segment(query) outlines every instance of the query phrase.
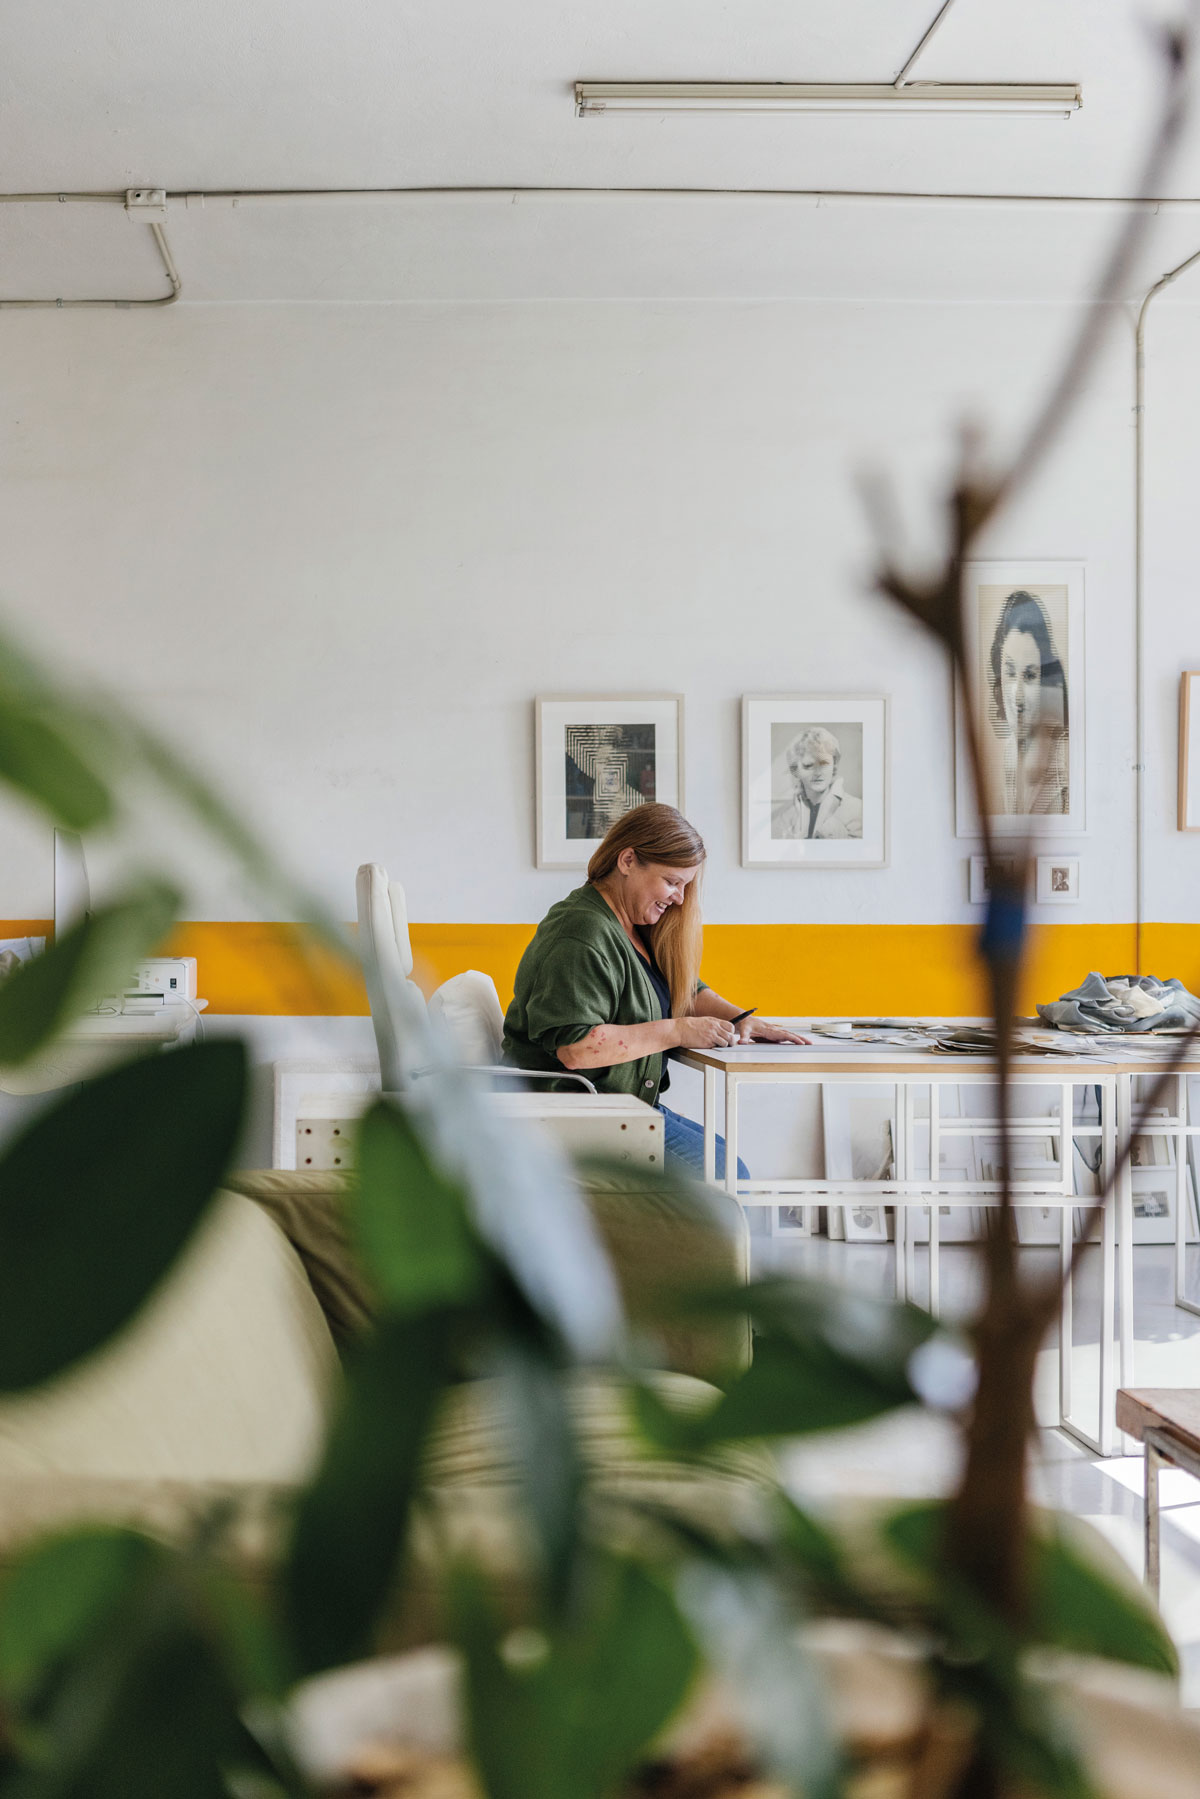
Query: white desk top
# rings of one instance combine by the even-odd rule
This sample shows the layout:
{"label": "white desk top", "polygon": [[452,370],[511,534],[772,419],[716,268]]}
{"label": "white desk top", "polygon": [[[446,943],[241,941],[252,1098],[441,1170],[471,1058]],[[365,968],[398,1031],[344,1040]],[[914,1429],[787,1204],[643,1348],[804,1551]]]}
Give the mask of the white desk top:
{"label": "white desk top", "polygon": [[[95,1043],[107,1041],[122,1044],[139,1041],[166,1043],[176,1041],[196,1018],[191,1006],[176,1002],[166,1004],[154,1012],[130,1014],[112,1012],[86,1013],[73,1022],[60,1040],[64,1043]],[[204,1010],[208,1002],[196,1001],[197,1010]]]}
{"label": "white desk top", "polygon": [[[894,1036],[901,1041],[868,1041],[861,1037],[816,1035],[811,1045],[746,1044],[724,1049],[681,1051],[678,1058],[685,1066],[741,1074],[808,1075],[894,1074],[930,1078],[973,1075],[995,1077],[994,1057],[987,1053],[957,1053],[923,1044],[904,1043],[905,1026],[946,1031],[967,1026],[988,1026],[988,1020],[959,1018],[893,1019],[871,1031],[880,1037]],[[1089,1073],[1151,1073],[1163,1067],[1178,1050],[1179,1037],[1168,1035],[1115,1036],[1098,1033],[1089,1037],[1037,1027],[1018,1027],[1045,1047],[1043,1053],[1016,1053],[1011,1068],[1024,1077],[1038,1075],[1047,1083],[1087,1079]],[[824,1019],[781,1018],[772,1021],[802,1031],[834,1021]],[[1180,1072],[1200,1073],[1200,1046],[1193,1045]]]}
{"label": "white desk top", "polygon": [[[196,1016],[190,1006],[175,1001],[150,1014],[88,1013],[76,1020],[52,1045],[19,1068],[0,1068],[0,1092],[21,1097],[46,1092],[84,1080],[132,1050],[161,1048],[178,1041],[195,1022]],[[196,1001],[197,1008],[204,1009],[207,1001]]]}

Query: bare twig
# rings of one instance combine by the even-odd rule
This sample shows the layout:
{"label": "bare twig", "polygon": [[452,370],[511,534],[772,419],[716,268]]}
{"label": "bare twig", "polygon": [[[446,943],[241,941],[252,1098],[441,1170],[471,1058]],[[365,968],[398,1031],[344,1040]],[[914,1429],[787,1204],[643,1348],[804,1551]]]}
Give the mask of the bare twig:
{"label": "bare twig", "polygon": [[[1021,844],[1013,870],[1002,869],[996,857],[977,705],[966,655],[963,571],[985,527],[1041,467],[1088,377],[1116,302],[1122,295],[1149,225],[1149,207],[1135,204],[1124,221],[1058,376],[1007,466],[990,477],[983,467],[979,438],[964,433],[955,478],[946,496],[945,549],[940,563],[922,576],[904,568],[893,493],[880,476],[864,484],[864,500],[878,538],[877,588],[938,638],[950,659],[989,870],[990,904],[980,950],[987,972],[995,1026],[1002,1165],[1000,1205],[989,1217],[984,1244],[985,1298],[974,1328],[979,1381],[967,1431],[964,1474],[950,1511],[947,1551],[952,1566],[1008,1621],[1019,1628],[1026,1614],[1027,1540],[1025,1456],[1034,1427],[1033,1378],[1038,1351],[1061,1293],[1059,1281],[1022,1284],[1011,1224],[1010,1127],[1013,1024],[1024,951],[1025,895],[1030,849]],[[1185,35],[1176,32],[1163,38],[1167,74],[1162,116],[1143,170],[1140,193],[1158,189],[1179,136],[1185,112]],[[978,1795],[995,1790],[995,1769],[981,1764],[973,1767],[962,1790]],[[1132,1137],[1115,1158],[1101,1204],[1108,1202],[1132,1152]],[[1156,1083],[1150,1103],[1174,1071],[1177,1060]],[[1192,17],[1200,17],[1200,0],[1192,0]],[[1070,1122],[1063,1120],[1064,1159]],[[1045,758],[1053,746],[1046,740],[1038,747]]]}

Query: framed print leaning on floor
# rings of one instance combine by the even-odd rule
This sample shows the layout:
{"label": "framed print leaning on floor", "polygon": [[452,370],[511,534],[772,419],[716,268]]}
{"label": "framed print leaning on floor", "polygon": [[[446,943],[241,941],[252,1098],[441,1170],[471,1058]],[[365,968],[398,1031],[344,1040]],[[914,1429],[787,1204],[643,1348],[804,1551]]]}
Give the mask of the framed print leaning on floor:
{"label": "framed print leaning on floor", "polygon": [[658,800],[683,810],[683,696],[677,693],[623,696],[542,696],[535,701],[536,735],[537,867],[583,869],[611,826],[635,806]]}
{"label": "framed print leaning on floor", "polygon": [[886,866],[888,851],[888,700],[873,696],[748,695],[743,697],[743,866],[766,868],[866,868]]}
{"label": "framed print leaning on floor", "polygon": [[[1081,562],[975,562],[964,565],[965,654],[993,834],[997,837],[1075,835],[1085,830],[1084,679],[1084,566]],[[979,836],[961,695],[956,693],[956,835]]]}

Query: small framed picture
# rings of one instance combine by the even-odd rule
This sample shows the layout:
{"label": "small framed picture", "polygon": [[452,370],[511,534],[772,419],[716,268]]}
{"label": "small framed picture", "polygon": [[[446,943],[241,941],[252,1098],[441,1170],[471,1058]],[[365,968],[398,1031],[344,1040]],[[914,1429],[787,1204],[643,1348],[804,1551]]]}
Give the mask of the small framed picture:
{"label": "small framed picture", "polygon": [[1178,830],[1183,831],[1200,831],[1200,671],[1185,671],[1180,677],[1180,699],[1178,765]]}
{"label": "small framed picture", "polygon": [[[895,1150],[896,1087],[890,1084],[824,1084],[821,1088],[826,1179],[841,1186],[858,1181],[879,1182],[896,1179]],[[837,1205],[830,1202],[832,1236],[832,1212],[840,1211],[845,1240],[859,1242],[887,1242],[889,1234],[887,1209],[878,1193],[866,1193]]]}
{"label": "small framed picture", "polygon": [[790,1204],[777,1206],[774,1210],[771,1235],[787,1235],[809,1237],[815,1235],[819,1207],[815,1205]]}
{"label": "small framed picture", "polygon": [[[916,1119],[914,1131],[914,1164],[918,1179],[928,1176],[931,1184],[952,1183],[973,1188],[979,1181],[975,1138],[951,1135],[941,1137],[937,1169],[931,1168],[930,1127],[928,1119]],[[983,1230],[981,1209],[968,1203],[969,1194],[943,1200],[937,1206],[938,1233],[941,1244],[969,1242],[979,1239]],[[909,1241],[926,1244],[930,1236],[930,1214],[921,1206],[909,1208],[906,1229]],[[962,1089],[944,1086],[939,1097],[942,1120],[962,1118]]]}
{"label": "small framed picture", "polygon": [[1077,902],[1080,896],[1080,860],[1076,857],[1038,856],[1037,863],[1036,899],[1039,905],[1050,904],[1068,904]]}
{"label": "small framed picture", "polygon": [[[969,858],[969,900],[971,904],[987,905],[991,896],[988,858],[982,855],[974,855]],[[993,861],[997,871],[1011,878],[1015,875],[1017,860],[1015,856],[995,856]]]}
{"label": "small framed picture", "polygon": [[888,853],[888,703],[885,697],[750,695],[743,698],[743,866],[766,868],[878,868],[886,865]]}
{"label": "small framed picture", "polygon": [[[1021,1137],[1010,1139],[1011,1179],[1015,1187],[1041,1183],[1046,1187],[1057,1186],[1060,1179],[1057,1139],[1050,1137]],[[1028,1245],[1047,1245],[1060,1243],[1063,1209],[1072,1210],[1065,1202],[1053,1205],[1038,1204],[1035,1194],[1016,1193],[1013,1199],[1012,1222],[1016,1241]],[[1000,1140],[988,1140],[980,1145],[980,1177],[986,1183],[999,1183],[1003,1174],[1003,1155]],[[1074,1233],[1073,1216],[1070,1230]]]}
{"label": "small framed picture", "polygon": [[537,867],[583,869],[611,826],[631,808],[656,800],[683,809],[683,696],[677,693],[622,696],[542,696],[535,701],[536,733]]}
{"label": "small framed picture", "polygon": [[[966,661],[976,730],[984,767],[986,808],[996,837],[1083,833],[1084,829],[1084,565],[1070,562],[973,562],[964,566]],[[959,836],[979,835],[978,815],[960,694],[956,700],[956,831]]]}
{"label": "small framed picture", "polygon": [[[1176,1228],[1175,1219],[1177,1184],[1177,1174],[1174,1167],[1134,1168],[1132,1172],[1133,1243],[1174,1243]],[[1187,1199],[1186,1240],[1196,1240],[1195,1190],[1190,1166],[1186,1172]]]}

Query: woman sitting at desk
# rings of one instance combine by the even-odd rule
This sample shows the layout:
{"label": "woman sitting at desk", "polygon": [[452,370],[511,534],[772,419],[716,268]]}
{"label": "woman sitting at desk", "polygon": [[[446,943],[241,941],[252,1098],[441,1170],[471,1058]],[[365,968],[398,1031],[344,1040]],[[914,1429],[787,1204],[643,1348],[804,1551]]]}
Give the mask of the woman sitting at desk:
{"label": "woman sitting at desk", "polygon": [[[600,1091],[630,1094],[658,1107],[663,1112],[666,1157],[702,1173],[703,1130],[660,1105],[659,1095],[670,1085],[664,1061],[674,1050],[724,1048],[738,1042],[804,1043],[808,1040],[759,1018],[741,1017],[742,1008],[718,996],[698,979],[702,936],[698,888],[706,850],[696,830],[671,806],[653,803],[634,807],[610,829],[589,863],[587,882],[551,908],[518,965],[514,998],[505,1017],[504,1056],[513,1065],[547,1072],[562,1068],[587,1074]],[[718,1137],[716,1174],[724,1177],[724,1142]]]}

